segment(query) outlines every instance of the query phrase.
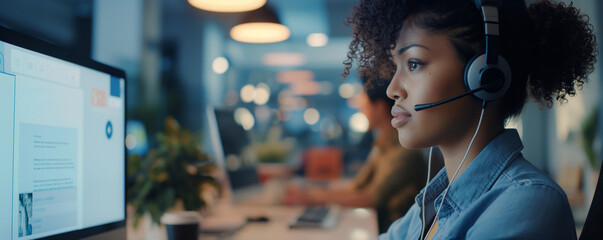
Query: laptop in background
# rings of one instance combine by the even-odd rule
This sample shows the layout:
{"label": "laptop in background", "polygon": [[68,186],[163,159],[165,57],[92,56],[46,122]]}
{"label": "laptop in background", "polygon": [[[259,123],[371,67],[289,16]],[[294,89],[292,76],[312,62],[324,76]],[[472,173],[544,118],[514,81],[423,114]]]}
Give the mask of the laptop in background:
{"label": "laptop in background", "polygon": [[238,213],[233,207],[234,204],[239,204],[246,203],[255,198],[261,197],[263,190],[257,171],[257,163],[258,159],[248,132],[235,120],[235,111],[231,109],[214,108],[213,106],[206,106],[206,114],[209,126],[208,130],[210,137],[215,160],[221,171],[219,181],[221,181],[223,188],[223,196],[220,202],[215,206],[210,209],[201,224],[201,233],[217,233],[234,231],[242,227],[247,221],[247,216]]}
{"label": "laptop in background", "polygon": [[206,113],[208,117],[209,129],[214,156],[219,167],[224,170],[225,176],[224,183],[226,199],[232,203],[240,203],[262,193],[262,186],[260,182],[257,170],[257,165],[258,159],[248,132],[235,120],[235,110],[214,108],[209,106]]}
{"label": "laptop in background", "polygon": [[[248,132],[237,122],[235,111],[230,109],[219,109],[207,106],[207,114],[213,148],[217,163],[225,172],[227,185],[226,194],[230,194],[230,198],[224,206],[221,213],[213,219],[203,220],[214,224],[213,228],[225,228],[226,223],[237,222],[238,214],[231,211],[230,204],[260,205],[279,205],[282,201],[284,189],[277,190],[278,186],[262,188],[257,171],[258,159]],[[333,205],[326,206],[308,206],[300,214],[291,220],[290,228],[332,228],[337,224],[337,220],[341,207]],[[207,230],[208,226],[201,226]],[[234,229],[234,225],[228,227]]]}

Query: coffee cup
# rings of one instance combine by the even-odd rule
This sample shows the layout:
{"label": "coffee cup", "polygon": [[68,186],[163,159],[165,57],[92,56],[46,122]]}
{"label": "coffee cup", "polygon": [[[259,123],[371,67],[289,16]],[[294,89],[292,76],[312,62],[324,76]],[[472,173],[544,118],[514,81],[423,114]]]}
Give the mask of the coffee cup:
{"label": "coffee cup", "polygon": [[169,212],[164,214],[161,218],[161,223],[166,226],[168,240],[197,240],[198,238],[199,225],[201,218],[200,214],[195,211],[182,211],[180,212]]}

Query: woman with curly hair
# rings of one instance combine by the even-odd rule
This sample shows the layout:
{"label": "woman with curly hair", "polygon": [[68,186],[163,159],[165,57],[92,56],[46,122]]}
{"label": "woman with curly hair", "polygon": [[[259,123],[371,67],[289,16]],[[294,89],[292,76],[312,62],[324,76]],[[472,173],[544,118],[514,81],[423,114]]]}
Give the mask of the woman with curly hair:
{"label": "woman with curly hair", "polygon": [[383,234],[379,239],[576,239],[576,233],[573,219],[566,195],[556,183],[527,161],[520,152],[523,146],[516,130],[504,128],[505,122],[520,113],[529,96],[550,108],[554,99],[562,102],[581,88],[594,68],[597,52],[593,28],[588,19],[573,6],[546,0],[526,6],[524,0],[487,1],[455,0],[361,0],[347,21],[355,27],[344,74],[348,75],[355,62],[360,75],[391,79],[387,91],[388,96],[396,101],[392,109],[392,125],[397,129],[399,143],[406,148],[439,147],[444,157],[445,166],[416,197],[414,205]]}

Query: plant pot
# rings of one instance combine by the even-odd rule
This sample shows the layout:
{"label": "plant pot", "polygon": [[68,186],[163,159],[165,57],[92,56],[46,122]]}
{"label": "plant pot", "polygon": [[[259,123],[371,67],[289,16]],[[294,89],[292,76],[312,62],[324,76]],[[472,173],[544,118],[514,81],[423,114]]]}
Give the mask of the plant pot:
{"label": "plant pot", "polygon": [[[127,207],[127,212],[128,216],[127,221],[127,240],[167,240],[167,231],[165,225],[153,222],[151,217],[149,213],[145,213],[138,223],[136,227],[134,227],[134,210],[129,204]],[[181,200],[177,200],[175,204],[170,208],[166,211],[171,213],[182,212],[184,211],[184,206]]]}
{"label": "plant pot", "polygon": [[127,218],[127,240],[163,240],[167,239],[167,235],[165,226],[155,223],[152,220],[150,214],[146,213],[139,221],[136,228],[134,226],[134,222],[133,218]]}

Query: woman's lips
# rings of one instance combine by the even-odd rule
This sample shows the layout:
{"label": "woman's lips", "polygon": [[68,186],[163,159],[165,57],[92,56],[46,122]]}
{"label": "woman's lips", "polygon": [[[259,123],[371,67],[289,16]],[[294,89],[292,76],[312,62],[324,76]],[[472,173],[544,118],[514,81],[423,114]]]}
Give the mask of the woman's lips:
{"label": "woman's lips", "polygon": [[391,111],[391,113],[393,117],[391,121],[392,126],[395,128],[399,128],[406,124],[411,118],[411,114],[409,113],[405,110],[399,107],[394,106]]}

